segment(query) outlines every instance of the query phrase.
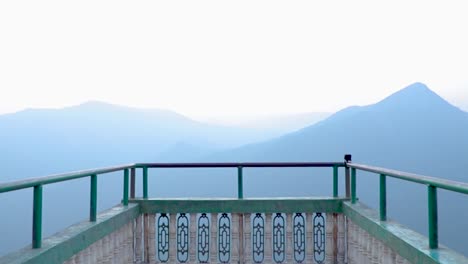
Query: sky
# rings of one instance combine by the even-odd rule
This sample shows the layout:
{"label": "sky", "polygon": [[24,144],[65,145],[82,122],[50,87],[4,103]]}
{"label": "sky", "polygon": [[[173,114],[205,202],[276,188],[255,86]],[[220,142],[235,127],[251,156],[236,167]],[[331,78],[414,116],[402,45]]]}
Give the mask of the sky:
{"label": "sky", "polygon": [[62,1],[7,1],[0,1],[0,113],[14,112],[26,108],[55,108],[79,104],[91,100],[96,100],[131,106],[169,109],[193,117],[260,115],[311,112],[333,112],[348,106],[371,104],[414,82],[422,82],[456,106],[468,111],[468,20],[465,1],[331,1],[218,1]]}

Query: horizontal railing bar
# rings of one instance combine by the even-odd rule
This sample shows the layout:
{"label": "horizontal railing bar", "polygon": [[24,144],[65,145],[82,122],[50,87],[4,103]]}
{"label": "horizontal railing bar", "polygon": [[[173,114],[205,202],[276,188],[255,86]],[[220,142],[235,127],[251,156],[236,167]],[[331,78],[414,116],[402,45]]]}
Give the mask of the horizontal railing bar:
{"label": "horizontal railing bar", "polygon": [[95,169],[85,170],[53,175],[41,177],[31,178],[0,184],[0,193],[33,187],[39,185],[43,185],[65,181],[70,180],[86,177],[93,175],[103,174],[118,171],[125,169],[134,167],[136,164],[128,164],[124,165]]}
{"label": "horizontal railing bar", "polygon": [[388,169],[372,166],[353,163],[347,163],[347,167],[354,168],[359,170],[366,171],[381,174],[391,177],[409,181],[426,185],[430,185],[435,187],[452,191],[465,194],[468,194],[468,184],[466,183],[454,181],[427,176]]}
{"label": "horizontal railing bar", "polygon": [[251,168],[267,168],[282,167],[286,168],[297,167],[334,167],[332,166],[344,167],[346,163],[342,162],[236,162],[234,163],[139,163],[135,164],[135,167],[161,168],[234,168],[238,167]]}
{"label": "horizontal railing bar", "polygon": [[[238,163],[140,163],[123,165],[104,168],[78,171],[73,172],[42,177],[32,178],[16,181],[0,184],[0,193],[32,187],[39,185],[43,185],[85,177],[95,174],[103,174],[136,167],[161,168],[229,168],[242,167],[247,168],[286,167],[331,167],[336,166],[341,167],[345,166],[345,162],[242,162]],[[404,172],[372,166],[354,163],[347,163],[348,167],[379,174],[383,174],[388,176],[418,183],[435,186],[435,187],[461,193],[468,194],[468,184],[464,183],[427,176]]]}

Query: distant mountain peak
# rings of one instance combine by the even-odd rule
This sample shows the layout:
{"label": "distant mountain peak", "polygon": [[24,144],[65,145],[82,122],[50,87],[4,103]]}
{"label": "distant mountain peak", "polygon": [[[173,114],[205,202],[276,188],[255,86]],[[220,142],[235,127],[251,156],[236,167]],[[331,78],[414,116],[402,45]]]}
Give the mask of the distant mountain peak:
{"label": "distant mountain peak", "polygon": [[428,86],[422,83],[418,82],[416,82],[396,92],[388,97],[386,98],[388,99],[394,97],[434,97],[441,98],[437,94],[430,89],[429,90]]}
{"label": "distant mountain peak", "polygon": [[400,94],[404,94],[406,96],[410,95],[417,96],[431,96],[435,95],[438,96],[437,94],[430,89],[429,90],[428,86],[423,83],[419,82],[416,82],[412,84],[398,91],[399,92],[394,93],[394,95]]}
{"label": "distant mountain peak", "polygon": [[427,85],[421,82],[416,82],[412,84],[407,86],[408,87],[406,87],[401,90],[421,90],[430,91],[430,90],[427,86]]}
{"label": "distant mountain peak", "polygon": [[424,83],[416,82],[396,92],[378,103],[376,104],[378,105],[390,107],[390,106],[395,107],[414,108],[418,108],[425,107],[423,108],[432,107],[447,106],[454,107],[437,94],[430,89]]}

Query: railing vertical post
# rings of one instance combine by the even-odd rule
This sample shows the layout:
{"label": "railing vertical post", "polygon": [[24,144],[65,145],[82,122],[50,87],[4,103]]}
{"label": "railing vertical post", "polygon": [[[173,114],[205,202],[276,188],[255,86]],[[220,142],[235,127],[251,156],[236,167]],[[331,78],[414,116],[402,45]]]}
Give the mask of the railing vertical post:
{"label": "railing vertical post", "polygon": [[351,203],[356,203],[356,170],[357,169],[353,168],[351,170]]}
{"label": "railing vertical post", "polygon": [[350,169],[347,165],[348,162],[351,162],[352,158],[353,157],[349,154],[347,154],[344,156],[345,162],[345,178],[346,198],[350,198]]}
{"label": "railing vertical post", "polygon": [[123,193],[123,205],[126,206],[128,205],[129,193],[129,169],[124,169],[124,176]]}
{"label": "railing vertical post", "polygon": [[97,218],[97,175],[93,174],[90,178],[90,183],[91,187],[90,192],[90,221],[95,222]]}
{"label": "railing vertical post", "polygon": [[143,168],[143,198],[148,198],[148,168],[149,167],[145,166]]}
{"label": "railing vertical post", "polygon": [[32,247],[35,248],[40,248],[42,243],[42,192],[43,188],[42,185],[36,185],[35,187],[34,185],[33,202],[33,217],[32,238]]}
{"label": "railing vertical post", "polygon": [[135,197],[135,168],[131,168],[130,173],[130,198],[134,199]]}
{"label": "railing vertical post", "polygon": [[429,185],[428,188],[428,211],[429,233],[429,248],[434,249],[438,248],[438,219],[437,198],[437,189],[435,186]]}
{"label": "railing vertical post", "polygon": [[335,164],[333,167],[333,197],[338,197],[338,168]]}
{"label": "railing vertical post", "polygon": [[238,199],[243,199],[243,168],[244,167],[240,166],[238,168]]}
{"label": "railing vertical post", "polygon": [[382,221],[386,221],[387,219],[387,210],[386,191],[386,175],[382,174],[380,174],[380,216],[380,220]]}

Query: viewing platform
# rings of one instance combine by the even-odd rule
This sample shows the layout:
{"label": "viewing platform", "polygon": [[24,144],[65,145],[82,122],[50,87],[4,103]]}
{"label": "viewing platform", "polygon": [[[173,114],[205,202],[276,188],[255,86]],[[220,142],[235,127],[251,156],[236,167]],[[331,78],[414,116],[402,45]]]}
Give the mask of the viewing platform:
{"label": "viewing platform", "polygon": [[[0,184],[0,193],[29,188],[33,188],[33,207],[32,244],[28,247],[0,257],[0,263],[64,263],[71,264],[112,263],[322,263],[328,264],[459,263],[468,263],[468,258],[440,244],[438,240],[438,229],[437,190],[442,189],[468,195],[468,184],[371,166],[353,163],[349,154],[342,162],[231,163],[139,163],[22,180]],[[160,168],[232,168],[237,175],[237,198],[153,198],[148,196],[148,179],[151,175],[150,170]],[[244,168],[330,168],[330,178],[323,177],[317,180],[334,182],[329,197],[296,197],[252,198],[244,197]],[[47,238],[42,238],[42,198],[44,185],[73,180],[80,178],[89,178],[90,184],[89,201],[89,219],[69,227]],[[386,181],[388,177],[427,186],[428,237],[422,235],[392,220],[387,218],[387,186]],[[116,206],[102,212],[97,213],[97,177],[112,172],[122,172],[123,186],[122,197]],[[379,178],[379,209],[371,209],[358,199],[356,184],[359,171],[372,173]],[[136,183],[142,183],[142,197],[136,197]],[[340,181],[346,187],[340,197],[339,186]],[[136,174],[136,170],[141,170],[141,179]]]}

